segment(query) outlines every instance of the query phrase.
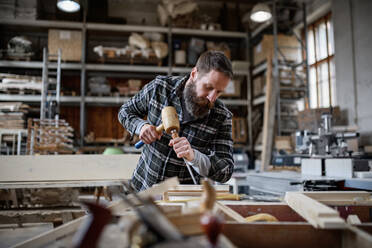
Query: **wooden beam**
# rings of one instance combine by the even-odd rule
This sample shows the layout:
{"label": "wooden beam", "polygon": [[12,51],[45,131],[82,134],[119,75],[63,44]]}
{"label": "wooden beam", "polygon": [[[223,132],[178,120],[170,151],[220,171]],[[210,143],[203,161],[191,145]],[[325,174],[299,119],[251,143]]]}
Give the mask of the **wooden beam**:
{"label": "wooden beam", "polygon": [[[59,238],[70,234],[76,231],[80,227],[84,220],[88,219],[88,216],[84,216],[70,222],[60,226],[54,229],[27,240],[13,246],[13,248],[29,248],[45,246],[47,244]],[[161,195],[165,191],[169,189],[169,187],[173,187],[179,184],[178,178],[172,178],[165,181],[146,190],[139,193],[139,196],[143,197],[147,197],[153,195]],[[119,211],[121,209],[126,209],[123,202],[117,202],[119,203],[114,203],[108,207],[115,213],[115,211]]]}
{"label": "wooden beam", "polygon": [[271,163],[271,157],[273,142],[275,123],[275,113],[277,93],[277,89],[278,87],[272,79],[272,57],[271,52],[267,59],[266,85],[266,92],[264,110],[263,136],[262,141],[263,147],[262,145],[261,164],[261,171],[266,171]]}
{"label": "wooden beam", "polygon": [[340,216],[339,218],[339,213],[335,210],[301,193],[295,192],[287,192],[285,196],[285,200],[289,206],[305,219],[316,228],[342,228],[345,226],[345,222]]}
{"label": "wooden beam", "polygon": [[44,181],[80,180],[117,180],[130,179],[139,159],[139,155],[126,154],[122,155],[46,155],[34,156],[30,155],[18,156],[0,156],[0,182],[21,182]]}

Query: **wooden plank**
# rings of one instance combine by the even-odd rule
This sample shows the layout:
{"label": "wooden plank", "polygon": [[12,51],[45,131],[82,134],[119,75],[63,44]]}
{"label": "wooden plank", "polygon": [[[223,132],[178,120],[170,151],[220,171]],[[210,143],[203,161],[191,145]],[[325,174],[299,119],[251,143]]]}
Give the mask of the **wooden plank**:
{"label": "wooden plank", "polygon": [[361,224],[361,222],[358,216],[356,215],[349,215],[347,218],[347,223],[351,225],[356,225]]}
{"label": "wooden plank", "polygon": [[[145,191],[139,192],[139,196],[144,197],[153,197],[161,195],[168,190],[179,185],[179,181],[177,177],[173,177],[173,178],[168,179],[163,182],[160,184],[154,185],[153,187],[149,188]],[[119,214],[122,212],[126,211],[128,208],[127,204],[122,200],[120,200],[111,204],[109,207],[114,214]]]}
{"label": "wooden plank", "polygon": [[342,240],[342,230],[315,229],[307,223],[295,222],[282,222],[260,223],[225,223],[224,225],[223,232],[228,239],[235,245],[238,247],[254,247],[261,248],[265,247],[286,248],[307,248],[324,247],[341,248]]}
{"label": "wooden plank", "polygon": [[[305,222],[305,220],[285,203],[276,203],[254,202],[247,202],[243,201],[239,202],[233,202],[229,201],[224,203],[226,205],[244,217],[260,213],[267,213],[272,215],[276,217],[280,221]],[[370,222],[372,217],[370,212],[371,206],[362,205],[360,206],[337,206],[335,209],[340,212],[341,218],[347,218],[348,215],[357,215],[362,222]]]}
{"label": "wooden plank", "polygon": [[340,228],[344,227],[345,223],[343,219],[339,217],[339,213],[335,210],[301,193],[295,192],[287,192],[285,196],[285,200],[289,206],[316,228],[320,227],[321,228]]}
{"label": "wooden plank", "polygon": [[215,210],[217,211],[221,211],[228,217],[232,220],[233,220],[239,223],[246,223],[245,217],[244,219],[240,214],[239,214],[230,208],[223,204],[217,201],[215,203]]}
{"label": "wooden plank", "polygon": [[184,214],[176,216],[169,216],[168,218],[171,223],[180,230],[182,234],[187,235],[193,235],[202,234],[203,232],[201,228],[200,220],[201,216],[201,213],[186,213],[188,214]]}
{"label": "wooden plank", "polygon": [[272,56],[271,53],[267,60],[266,85],[266,92],[264,109],[263,138],[262,142],[263,146],[261,157],[261,171],[266,171],[271,161],[271,154],[272,150],[274,133],[275,121],[275,113],[277,90],[278,87],[272,79]]}
{"label": "wooden plank", "polygon": [[324,204],[331,205],[372,205],[371,193],[366,191],[318,191],[316,192],[303,192],[301,193],[305,195]]}
{"label": "wooden plank", "polygon": [[122,185],[123,180],[72,180],[74,181],[68,180],[59,181],[44,181],[22,182],[6,182],[0,183],[0,189],[18,189],[39,188],[37,189],[44,188],[59,188],[64,187],[62,188],[80,187],[78,188],[84,187],[88,187],[111,186],[118,186]]}
{"label": "wooden plank", "polygon": [[50,155],[32,156],[28,155],[20,156],[0,156],[0,182],[20,182],[43,181],[74,180],[117,180],[130,179],[139,159],[139,155],[126,154],[122,155]]}
{"label": "wooden plank", "polygon": [[[44,233],[15,245],[13,248],[28,248],[45,246],[47,244],[57,239],[75,232],[88,217],[89,216],[84,216]],[[179,184],[178,178],[170,178],[162,183],[154,186],[153,187],[139,193],[140,197],[146,197],[154,195],[160,195],[170,188],[175,186]],[[122,209],[127,209],[124,203],[121,201],[112,204],[108,207],[115,215],[115,211]]]}
{"label": "wooden plank", "polygon": [[[201,185],[177,185],[177,186],[167,192],[184,191],[190,192],[193,191],[203,191],[203,186]],[[214,187],[215,191],[218,191],[229,192],[229,185],[211,185]]]}
{"label": "wooden plank", "polygon": [[49,223],[54,222],[59,219],[60,220],[65,213],[70,213],[73,218],[77,218],[85,215],[85,211],[80,209],[66,209],[51,210],[53,209],[33,210],[4,210],[0,211],[0,224],[16,224],[21,223],[19,224],[30,223],[41,223],[45,222]]}

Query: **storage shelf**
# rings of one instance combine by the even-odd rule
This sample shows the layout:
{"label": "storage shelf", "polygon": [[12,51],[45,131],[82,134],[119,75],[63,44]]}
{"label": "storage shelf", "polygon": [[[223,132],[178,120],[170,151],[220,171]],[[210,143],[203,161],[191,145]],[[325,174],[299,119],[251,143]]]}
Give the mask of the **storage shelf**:
{"label": "storage shelf", "polygon": [[[42,69],[43,63],[38,61],[16,61],[4,60],[0,60],[0,67],[22,68],[33,69]],[[61,68],[67,70],[80,70],[82,67],[80,63],[61,63]],[[56,69],[57,67],[57,63],[50,63],[50,68]]]}
{"label": "storage shelf", "polygon": [[108,31],[129,32],[155,32],[166,33],[170,30],[169,29],[165,27],[155,26],[133,25],[112,24],[96,23],[87,23],[86,26],[87,30],[99,30]]}
{"label": "storage shelf", "polygon": [[208,36],[213,37],[222,37],[227,38],[225,37],[234,38],[248,38],[248,37],[247,33],[241,32],[221,31],[215,31],[196,29],[174,28],[172,28],[171,31],[173,34],[190,35]]}
{"label": "storage shelf", "polygon": [[266,98],[266,97],[267,96],[264,95],[254,98],[253,102],[253,106],[256,106],[264,103]]}
{"label": "storage shelf", "polygon": [[[243,32],[219,31],[215,31],[196,29],[172,28],[157,26],[130,25],[115,24],[95,23],[86,23],[87,30],[100,30],[107,31],[130,32],[153,32],[168,33],[169,31],[173,34],[188,35],[194,35],[214,37],[244,38],[248,37],[247,33]],[[59,21],[39,20],[27,20],[27,21],[19,19],[0,19],[0,25],[4,25],[33,27],[56,28],[62,28],[83,29],[83,23],[81,22]]]}
{"label": "storage shelf", "polygon": [[17,26],[35,27],[54,28],[63,28],[82,29],[83,27],[83,23],[79,22],[61,21],[38,20],[25,20],[27,21],[20,19],[0,19],[0,25],[5,25],[10,26],[8,25]]}
{"label": "storage shelf", "polygon": [[[192,69],[192,67],[183,67],[175,66],[177,67],[172,67],[172,72],[175,73],[182,73],[187,74],[185,73],[190,73]],[[233,74],[237,76],[244,76],[249,74],[249,72],[247,69],[246,71],[242,70],[236,70],[238,71],[234,71]]]}
{"label": "storage shelf", "polygon": [[254,147],[254,151],[257,152],[262,152],[262,148],[263,150],[262,145],[255,145]]}
{"label": "storage shelf", "polygon": [[267,62],[265,60],[265,62],[255,67],[252,72],[253,77],[256,76],[262,72],[266,70],[267,66]]}
{"label": "storage shelf", "polygon": [[169,67],[163,66],[156,66],[138,65],[134,65],[114,64],[86,64],[86,69],[92,71],[115,71],[124,72],[122,71],[129,72],[145,72],[166,73],[169,71]]}
{"label": "storage shelf", "polygon": [[[118,104],[122,104],[130,99],[130,97],[116,96],[103,96],[105,97],[97,96],[85,96],[85,103],[97,103]],[[0,101],[13,101],[36,102],[41,102],[41,95],[27,95],[7,94],[0,94]],[[223,99],[222,100],[223,103],[229,106],[247,106],[248,104],[247,100]],[[79,96],[61,96],[60,101],[64,103],[80,103],[82,98]],[[55,97],[53,95],[52,100],[55,100]]]}
{"label": "storage shelf", "polygon": [[[41,95],[26,95],[8,94],[0,94],[0,101],[15,101],[34,102],[40,102],[41,100]],[[60,101],[62,102],[66,102],[77,103],[81,101],[81,97],[79,96],[60,96]],[[55,100],[55,97],[52,97],[53,100]]]}

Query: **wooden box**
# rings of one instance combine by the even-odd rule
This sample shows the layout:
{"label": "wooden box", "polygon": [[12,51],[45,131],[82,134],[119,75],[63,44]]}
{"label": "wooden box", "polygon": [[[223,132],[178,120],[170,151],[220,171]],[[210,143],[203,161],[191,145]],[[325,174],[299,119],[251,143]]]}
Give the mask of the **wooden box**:
{"label": "wooden box", "polygon": [[[278,35],[278,45],[281,51],[285,55],[286,60],[291,61],[298,61],[300,57],[300,51],[301,53],[300,45],[297,40],[295,36]],[[255,66],[265,61],[269,54],[274,52],[274,40],[272,35],[264,35],[262,40],[259,44],[254,47],[254,58],[253,58]],[[278,53],[278,59],[283,61],[283,57]]]}
{"label": "wooden box", "polygon": [[[57,54],[60,47],[62,50],[62,61],[81,61],[82,47],[82,35],[81,31],[63,30],[49,29],[48,36],[48,46],[49,54]],[[56,57],[52,59],[56,59]]]}

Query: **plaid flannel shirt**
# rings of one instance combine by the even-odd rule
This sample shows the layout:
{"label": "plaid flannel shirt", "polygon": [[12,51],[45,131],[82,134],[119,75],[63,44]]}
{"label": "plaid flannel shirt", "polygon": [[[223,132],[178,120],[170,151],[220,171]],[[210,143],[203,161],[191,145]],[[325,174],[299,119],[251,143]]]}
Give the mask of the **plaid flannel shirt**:
{"label": "plaid flannel shirt", "polygon": [[[118,116],[119,121],[128,131],[132,135],[141,127],[146,123],[156,126],[161,125],[161,112],[164,107],[169,106],[175,106],[180,122],[180,130],[179,135],[187,138],[193,148],[208,156],[211,162],[211,166],[208,176],[212,180],[220,182],[225,182],[229,180],[232,174],[234,163],[233,159],[232,122],[232,114],[218,98],[214,106],[206,117],[186,122],[183,119],[183,110],[181,106],[181,101],[178,95],[179,90],[182,90],[188,77],[162,76],[158,76],[152,81],[144,86],[140,92],[121,106]],[[159,182],[171,177],[177,176],[182,184],[193,184],[192,179],[182,158],[178,158],[172,147],[168,146],[171,136],[164,132],[161,139],[149,144],[145,144],[131,181],[133,187],[138,191],[144,190]],[[201,176],[192,168],[195,177],[199,182]],[[147,120],[142,119],[147,115]]]}

